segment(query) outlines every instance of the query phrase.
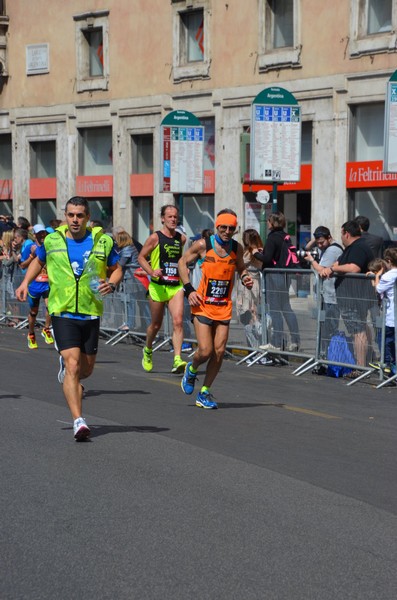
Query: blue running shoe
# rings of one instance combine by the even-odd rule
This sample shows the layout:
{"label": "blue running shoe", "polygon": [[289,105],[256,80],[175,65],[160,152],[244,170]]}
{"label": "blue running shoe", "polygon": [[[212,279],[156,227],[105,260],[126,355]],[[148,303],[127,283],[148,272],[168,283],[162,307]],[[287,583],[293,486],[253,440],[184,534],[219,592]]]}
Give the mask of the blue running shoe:
{"label": "blue running shoe", "polygon": [[192,362],[190,362],[186,365],[183,377],[181,381],[181,387],[184,393],[188,395],[190,395],[193,393],[194,389],[195,382],[197,377],[197,374],[193,373],[190,371],[190,367],[192,364]]}
{"label": "blue running shoe", "polygon": [[196,402],[196,406],[206,409],[217,409],[218,407],[217,403],[211,399],[213,398],[212,393],[204,391],[206,392],[200,392],[197,397]]}

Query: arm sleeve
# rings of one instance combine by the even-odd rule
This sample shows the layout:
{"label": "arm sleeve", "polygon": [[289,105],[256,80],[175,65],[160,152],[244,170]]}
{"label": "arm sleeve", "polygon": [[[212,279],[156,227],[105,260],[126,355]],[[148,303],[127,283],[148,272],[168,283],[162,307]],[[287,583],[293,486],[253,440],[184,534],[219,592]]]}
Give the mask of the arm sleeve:
{"label": "arm sleeve", "polygon": [[113,266],[119,262],[119,258],[120,258],[119,254],[116,250],[114,246],[113,247],[108,257],[107,262],[107,266]]}
{"label": "arm sleeve", "polygon": [[22,263],[28,259],[30,255],[31,247],[34,244],[32,243],[26,243],[23,248],[21,252],[21,257],[20,262]]}
{"label": "arm sleeve", "polygon": [[320,262],[321,266],[328,267],[332,266],[338,259],[341,253],[342,253],[342,249],[337,246],[329,246],[325,251],[321,257]]}
{"label": "arm sleeve", "polygon": [[366,270],[368,262],[368,256],[362,251],[360,247],[355,247],[353,246],[344,264],[354,264],[358,266],[361,272]]}
{"label": "arm sleeve", "polygon": [[277,244],[273,237],[269,237],[265,244],[263,251],[263,258],[264,268],[274,267],[274,260],[276,263],[280,255],[280,252]]}
{"label": "arm sleeve", "polygon": [[132,254],[132,249],[127,246],[122,248],[119,252],[119,259],[118,261],[120,265],[124,268],[125,267],[128,262],[129,264]]}
{"label": "arm sleeve", "polygon": [[380,294],[384,294],[391,290],[393,288],[397,275],[397,273],[386,272],[386,273],[382,275],[377,286],[376,287],[376,291]]}

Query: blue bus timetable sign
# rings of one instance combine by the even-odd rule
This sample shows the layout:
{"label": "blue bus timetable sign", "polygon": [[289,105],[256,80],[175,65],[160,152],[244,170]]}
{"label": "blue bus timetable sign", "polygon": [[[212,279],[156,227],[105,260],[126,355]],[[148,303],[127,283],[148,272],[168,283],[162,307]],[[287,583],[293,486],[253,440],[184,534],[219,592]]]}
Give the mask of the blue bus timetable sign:
{"label": "blue bus timetable sign", "polygon": [[186,111],[178,110],[169,114],[161,123],[161,172],[160,191],[175,193],[194,193],[199,194],[203,193],[204,173],[204,128],[194,115]]}
{"label": "blue bus timetable sign", "polygon": [[385,107],[384,145],[384,158],[383,171],[386,173],[397,173],[397,72],[396,70],[388,82],[387,89]]}
{"label": "blue bus timetable sign", "polygon": [[267,88],[256,97],[252,106],[251,139],[251,152],[250,177],[251,181],[275,182],[300,181],[301,149],[301,111],[296,99],[288,92],[282,88]]}

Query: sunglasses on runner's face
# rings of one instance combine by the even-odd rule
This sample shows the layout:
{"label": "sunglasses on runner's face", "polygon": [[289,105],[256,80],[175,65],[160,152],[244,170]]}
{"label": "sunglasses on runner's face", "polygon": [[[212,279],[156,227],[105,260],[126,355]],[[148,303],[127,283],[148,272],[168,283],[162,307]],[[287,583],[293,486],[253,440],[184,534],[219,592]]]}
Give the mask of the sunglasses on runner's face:
{"label": "sunglasses on runner's face", "polygon": [[234,231],[235,233],[236,228],[235,226],[221,225],[219,225],[218,228],[221,232],[226,232],[228,230],[233,233]]}

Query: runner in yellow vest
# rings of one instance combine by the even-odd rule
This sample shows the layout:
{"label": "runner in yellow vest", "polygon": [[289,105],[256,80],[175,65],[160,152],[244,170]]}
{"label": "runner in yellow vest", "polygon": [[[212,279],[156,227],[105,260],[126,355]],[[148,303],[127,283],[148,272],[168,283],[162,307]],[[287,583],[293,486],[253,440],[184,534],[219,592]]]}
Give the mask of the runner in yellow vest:
{"label": "runner in yellow vest", "polygon": [[36,249],[36,257],[30,264],[23,282],[16,291],[16,296],[21,302],[26,300],[29,283],[35,279],[46,263],[50,287],[48,309],[51,316],[55,342],[60,355],[60,367],[58,379],[63,385],[64,394],[73,418],[74,437],[78,441],[86,439],[90,434],[90,430],[82,414],[82,401],[83,389],[79,381],[91,375],[94,368],[98,346],[100,317],[103,312],[102,296],[114,292],[116,285],[122,280],[122,269],[118,262],[118,254],[114,248],[113,240],[99,227],[91,229],[87,225],[90,218],[88,201],[80,197],[73,197],[67,203],[65,209],[66,225],[60,227],[45,238],[44,245]]}

